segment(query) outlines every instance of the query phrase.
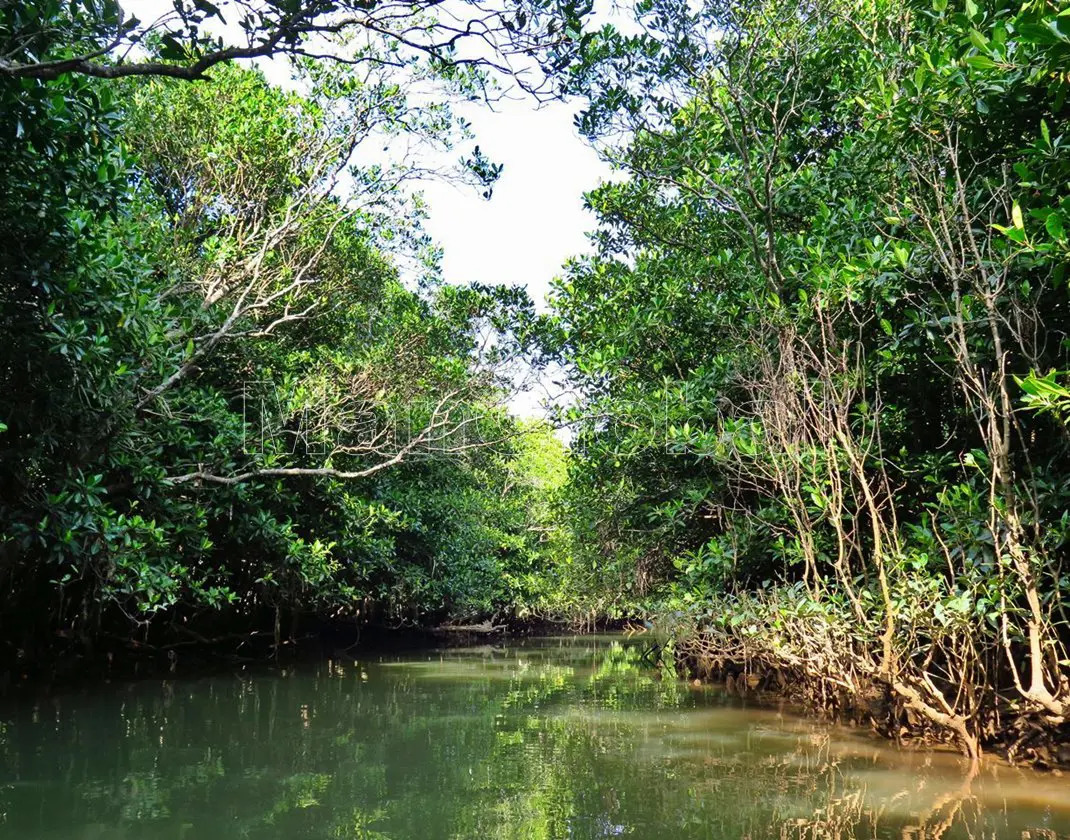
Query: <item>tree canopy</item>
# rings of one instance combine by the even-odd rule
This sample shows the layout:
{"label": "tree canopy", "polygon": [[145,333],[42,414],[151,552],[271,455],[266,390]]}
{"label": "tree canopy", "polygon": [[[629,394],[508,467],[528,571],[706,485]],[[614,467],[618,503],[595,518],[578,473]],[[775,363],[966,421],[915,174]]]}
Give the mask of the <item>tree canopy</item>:
{"label": "tree canopy", "polygon": [[72,73],[107,79],[143,76],[201,80],[214,68],[234,61],[280,57],[307,58],[357,67],[404,69],[420,63],[452,77],[484,78],[487,70],[533,94],[555,94],[554,75],[576,60],[583,37],[581,25],[591,10],[590,0],[505,0],[501,3],[466,0],[448,6],[440,0],[291,0],[287,2],[260,2],[256,0],[174,0],[162,9],[144,6],[145,21],[127,12],[117,0],[10,2],[0,9],[0,78],[53,80]]}
{"label": "tree canopy", "polygon": [[[517,365],[534,358],[543,323],[523,289],[442,284],[436,248],[423,231],[419,179],[439,176],[486,191],[498,170],[477,153],[446,169],[425,163],[470,148],[472,137],[451,104],[471,89],[449,69],[318,62],[306,58],[294,64],[291,87],[271,85],[257,69],[221,62],[208,80],[96,80],[81,72],[7,80],[3,86],[3,236],[16,246],[4,251],[0,450],[4,635],[13,657],[28,659],[56,644],[129,637],[142,648],[263,629],[280,641],[302,615],[409,624],[526,608],[535,596],[530,572],[538,513],[528,511],[531,484],[514,476],[530,435],[505,410]],[[552,437],[530,431],[545,447],[561,446]],[[407,150],[384,159],[383,144]]]}

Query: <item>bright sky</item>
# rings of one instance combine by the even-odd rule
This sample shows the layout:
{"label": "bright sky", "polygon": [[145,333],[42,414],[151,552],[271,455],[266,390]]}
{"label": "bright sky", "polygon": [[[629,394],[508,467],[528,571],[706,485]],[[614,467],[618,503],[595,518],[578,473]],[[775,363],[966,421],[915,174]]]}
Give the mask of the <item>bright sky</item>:
{"label": "bright sky", "polygon": [[474,191],[436,182],[423,187],[430,206],[429,232],[444,248],[444,274],[449,282],[505,283],[526,286],[540,308],[551,281],[567,258],[589,249],[585,233],[594,227],[594,217],[583,209],[582,194],[609,176],[609,169],[575,131],[572,120],[580,104],[557,102],[538,108],[528,100],[501,102],[493,113],[484,106],[467,111],[478,144],[491,160],[505,165],[489,202]]}
{"label": "bright sky", "polygon": [[[609,168],[576,133],[572,122],[579,103],[556,102],[537,108],[533,101],[503,101],[492,111],[483,105],[463,114],[471,122],[476,141],[488,158],[505,166],[489,201],[482,198],[477,191],[439,182],[422,185],[430,208],[427,230],[444,249],[443,270],[446,281],[453,283],[501,283],[525,286],[541,311],[551,282],[567,259],[590,249],[586,233],[594,228],[594,217],[583,208],[583,193],[609,177]],[[509,403],[512,413],[524,417],[544,415],[542,403],[552,397],[553,385],[547,383],[515,396]]]}

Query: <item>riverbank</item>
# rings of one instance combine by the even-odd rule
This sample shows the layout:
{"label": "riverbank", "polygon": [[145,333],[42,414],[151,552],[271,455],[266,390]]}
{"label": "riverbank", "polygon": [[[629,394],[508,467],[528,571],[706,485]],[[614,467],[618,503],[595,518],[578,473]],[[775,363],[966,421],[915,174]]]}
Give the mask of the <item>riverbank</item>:
{"label": "riverbank", "polygon": [[845,681],[832,672],[815,669],[812,664],[768,641],[715,631],[694,629],[671,640],[673,655],[677,669],[696,681],[717,685],[730,694],[754,697],[763,702],[788,701],[802,714],[863,727],[896,744],[925,749],[939,746],[952,749],[977,762],[988,754],[1012,764],[1059,772],[1070,770],[1070,721],[1047,718],[1042,726],[1028,709],[1007,708],[1000,718],[1000,727],[987,727],[973,743],[964,744],[955,720],[940,721],[918,711],[909,693],[895,690],[903,685],[873,672]]}
{"label": "riverbank", "polygon": [[[0,666],[0,695],[17,693],[22,686],[30,689],[80,687],[104,680],[184,676],[200,673],[222,673],[237,667],[285,665],[335,657],[347,658],[369,654],[397,654],[420,649],[447,649],[540,636],[565,636],[574,633],[571,621],[509,616],[489,618],[483,621],[393,625],[310,617],[301,622],[288,622],[289,634],[280,638],[268,629],[219,633],[211,637],[185,629],[157,643],[147,643],[132,637],[104,636],[90,640],[73,640],[60,635],[37,648],[33,657],[15,648]],[[587,632],[620,631],[627,623],[619,620],[600,619],[586,622]]]}

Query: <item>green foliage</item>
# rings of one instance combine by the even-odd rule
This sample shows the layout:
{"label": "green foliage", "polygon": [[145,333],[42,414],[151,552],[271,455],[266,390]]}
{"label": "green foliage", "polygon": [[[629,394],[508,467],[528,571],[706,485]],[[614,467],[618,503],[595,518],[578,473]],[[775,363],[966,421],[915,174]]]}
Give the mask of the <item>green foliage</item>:
{"label": "green foliage", "polygon": [[1023,393],[1022,400],[1026,406],[1035,411],[1053,414],[1065,423],[1070,422],[1070,389],[1059,381],[1060,377],[1066,375],[1053,371],[1043,376],[1038,375],[1035,371],[1031,371],[1026,377],[1016,379]]}
{"label": "green foliage", "polygon": [[[501,168],[475,147],[450,98],[479,95],[487,78],[433,43],[443,22],[427,9],[427,43],[402,50],[391,30],[340,65],[305,56],[301,27],[291,32],[294,84],[280,89],[255,71],[214,61],[211,81],[85,79],[121,75],[104,55],[45,68],[66,50],[54,30],[84,50],[121,24],[109,8],[42,6],[44,29],[19,5],[0,11],[0,39],[36,32],[0,71],[0,182],[4,345],[0,349],[0,568],[3,632],[18,647],[50,637],[181,636],[230,627],[275,629],[303,614],[408,623],[493,616],[671,616],[683,637],[713,639],[725,651],[864,696],[880,690],[976,752],[1012,708],[1025,728],[1070,716],[1066,556],[1070,542],[1070,481],[1067,290],[1070,159],[1063,134],[1070,83],[1070,16],[1052,3],[768,0],[747,6],[639,3],[636,34],[578,31],[582,9],[541,5],[502,19],[520,40],[564,24],[562,39],[541,54],[564,87],[589,99],[579,125],[624,174],[586,196],[599,221],[594,255],[571,262],[553,288],[553,318],[540,317],[523,289],[442,284],[420,197],[403,186],[420,172],[378,153],[393,142],[460,160],[451,176],[488,193]],[[501,408],[517,363],[541,366],[562,359],[581,398],[562,417],[575,432],[567,453],[548,425],[519,423]],[[147,37],[146,76],[184,76],[215,52],[194,27],[219,13],[197,5],[178,14],[185,30]]]}
{"label": "green foliage", "polygon": [[[463,86],[471,96],[492,97],[501,77],[536,96],[553,97],[557,73],[576,61],[588,38],[580,33],[583,18],[593,9],[586,0],[507,0],[491,5],[464,0],[454,9],[443,11],[437,0],[298,0],[262,5],[239,0],[173,0],[165,14],[146,15],[146,21],[125,13],[118,0],[12,0],[0,9],[0,80],[36,79],[53,80],[72,73],[108,79],[155,77],[199,81],[232,61],[258,59],[314,60],[367,68],[421,66],[441,79]],[[505,73],[524,55],[523,66]]]}
{"label": "green foliage", "polygon": [[[795,2],[772,0],[747,6],[639,4],[636,36],[597,32],[571,83],[592,101],[579,123],[626,175],[587,195],[600,220],[597,255],[573,262],[554,290],[563,354],[582,393],[572,474],[575,514],[588,538],[575,562],[623,566],[618,586],[634,597],[660,584],[664,612],[687,615],[691,633],[709,626],[723,645],[735,644],[721,625],[750,629],[738,636],[744,656],[760,655],[756,639],[790,638],[791,652],[778,663],[818,663],[805,676],[851,684],[878,677],[911,709],[955,732],[970,750],[1001,702],[1018,702],[1031,713],[1065,715],[1070,705],[1066,657],[1068,450],[1064,431],[1027,407],[1062,416],[1065,392],[1055,376],[1029,372],[1068,368],[1065,205],[1068,12],[1050,3]],[[779,631],[783,603],[824,614],[829,633],[810,634],[802,618]]]}
{"label": "green foliage", "polygon": [[[88,82],[78,76],[3,81],[3,238],[4,347],[0,350],[0,577],[4,584],[2,631],[14,654],[42,652],[54,637],[90,642],[104,635],[197,638],[229,629],[289,630],[291,616],[345,617],[394,623],[488,615],[534,599],[531,579],[544,482],[517,470],[547,470],[522,428],[503,409],[510,365],[532,353],[543,327],[523,289],[443,286],[437,278],[437,255],[421,228],[422,202],[403,186],[415,174],[403,163],[378,162],[365,148],[399,137],[410,146],[446,151],[469,138],[447,95],[457,79],[439,79],[427,68],[358,70],[308,62],[298,65],[292,91],[271,86],[258,71],[220,65],[209,82]],[[477,154],[481,171],[449,174],[484,188],[493,180],[494,166]],[[419,291],[402,281],[397,264],[417,265]],[[442,82],[440,99],[428,98],[424,84]]]}

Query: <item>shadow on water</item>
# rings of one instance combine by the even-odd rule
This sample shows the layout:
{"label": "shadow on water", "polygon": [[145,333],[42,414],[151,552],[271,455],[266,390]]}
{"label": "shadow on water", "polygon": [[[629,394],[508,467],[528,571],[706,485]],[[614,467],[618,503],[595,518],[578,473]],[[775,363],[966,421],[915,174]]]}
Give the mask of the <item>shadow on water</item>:
{"label": "shadow on water", "polygon": [[977,838],[1070,838],[1070,781],[992,764],[974,774],[952,754],[901,751],[854,730],[831,727],[658,675],[644,661],[643,644],[614,637],[580,637],[326,662],[273,673],[131,683],[21,704],[0,713],[0,837],[24,840],[215,840],[223,838],[393,838]]}

